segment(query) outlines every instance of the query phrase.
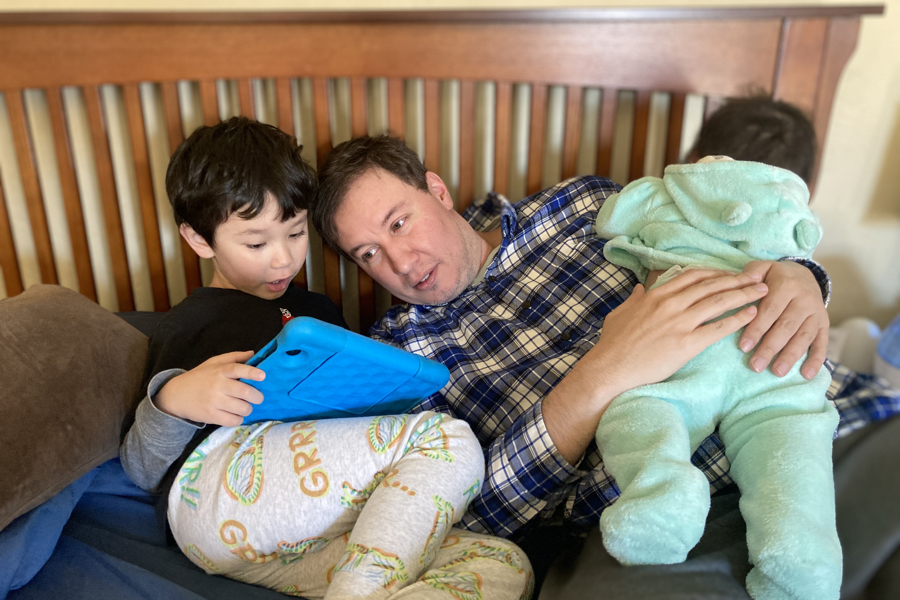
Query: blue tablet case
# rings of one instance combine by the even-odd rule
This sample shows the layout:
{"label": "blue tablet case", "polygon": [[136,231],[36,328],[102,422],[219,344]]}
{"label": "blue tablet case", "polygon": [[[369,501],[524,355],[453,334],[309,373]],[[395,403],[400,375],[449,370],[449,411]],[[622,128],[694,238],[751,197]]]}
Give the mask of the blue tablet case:
{"label": "blue tablet case", "polygon": [[260,390],[264,396],[264,402],[254,406],[252,414],[244,420],[245,424],[268,420],[288,421],[397,414],[405,412],[444,386],[449,379],[449,371],[441,364],[310,317],[299,317],[290,320],[276,337],[246,363],[266,371],[266,379],[262,382],[242,380]]}

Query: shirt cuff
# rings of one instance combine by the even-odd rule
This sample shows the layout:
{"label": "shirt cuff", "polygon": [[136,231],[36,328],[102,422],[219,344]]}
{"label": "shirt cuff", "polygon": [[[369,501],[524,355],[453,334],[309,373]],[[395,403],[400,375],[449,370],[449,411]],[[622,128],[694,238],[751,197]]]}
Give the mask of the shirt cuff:
{"label": "shirt cuff", "polygon": [[188,371],[178,368],[174,368],[159,372],[149,381],[147,398],[154,411],[159,414],[156,417],[163,416],[169,419],[173,419],[197,429],[201,429],[208,424],[202,423],[180,418],[160,410],[155,404],[154,398],[165,384],[173,378]]}
{"label": "shirt cuff", "polygon": [[827,307],[830,301],[832,293],[832,282],[830,277],[822,265],[811,259],[800,257],[783,257],[778,261],[791,261],[807,267],[815,277],[820,288],[825,306]]}

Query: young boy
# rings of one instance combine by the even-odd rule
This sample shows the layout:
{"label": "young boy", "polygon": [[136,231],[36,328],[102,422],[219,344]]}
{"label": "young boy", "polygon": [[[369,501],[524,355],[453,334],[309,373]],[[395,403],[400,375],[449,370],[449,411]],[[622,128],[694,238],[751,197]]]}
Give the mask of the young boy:
{"label": "young boy", "polygon": [[238,118],[196,131],[173,154],[166,176],[167,190],[181,235],[199,256],[213,260],[214,274],[209,287],[199,289],[169,312],[151,338],[147,371],[148,391],[121,449],[122,465],[141,488],[162,491],[173,539],[192,561],[205,570],[289,594],[333,598],[429,597],[453,589],[485,598],[518,598],[528,593],[531,569],[523,553],[506,541],[452,529],[481,485],[484,469],[482,449],[466,423],[437,413],[286,423],[267,421],[245,426],[241,423],[264,398],[259,391],[239,379],[262,380],[266,373],[243,363],[275,336],[288,319],[305,315],[345,327],[340,311],[325,297],[296,288],[291,282],[304,264],[307,251],[307,206],[315,191],[315,173],[302,159],[292,138],[277,128]]}

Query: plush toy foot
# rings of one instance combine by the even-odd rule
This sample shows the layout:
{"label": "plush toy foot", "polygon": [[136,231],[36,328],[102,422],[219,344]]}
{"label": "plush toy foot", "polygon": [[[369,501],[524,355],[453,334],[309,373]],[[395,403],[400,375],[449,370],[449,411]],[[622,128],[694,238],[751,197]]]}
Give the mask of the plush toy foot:
{"label": "plush toy foot", "polygon": [[842,565],[838,554],[837,561],[828,559],[826,555],[814,556],[818,552],[807,552],[805,556],[770,555],[759,559],[757,565],[749,573],[746,580],[746,585],[749,595],[756,600],[839,600],[842,575]]}
{"label": "plush toy foot", "polygon": [[652,499],[643,498],[630,501],[620,499],[602,513],[600,521],[603,543],[609,553],[624,565],[659,564],[673,564],[683,562],[689,552],[698,542],[702,535],[709,506],[708,494],[705,502],[682,504],[676,512],[659,509],[658,502],[647,501]]}

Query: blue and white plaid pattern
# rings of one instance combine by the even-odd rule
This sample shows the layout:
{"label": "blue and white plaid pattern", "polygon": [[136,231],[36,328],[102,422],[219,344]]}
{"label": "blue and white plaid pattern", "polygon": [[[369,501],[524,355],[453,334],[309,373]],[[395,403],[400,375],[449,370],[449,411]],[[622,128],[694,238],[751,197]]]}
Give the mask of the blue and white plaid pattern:
{"label": "blue and white plaid pattern", "polygon": [[[461,524],[468,529],[507,537],[554,514],[559,509],[565,519],[586,525],[596,523],[602,510],[618,498],[619,490],[604,468],[597,448],[592,442],[578,468],[572,468],[557,451],[542,421],[541,400],[598,340],[605,316],[629,296],[636,281],[631,273],[604,260],[602,249],[605,242],[596,237],[592,228],[602,201],[620,188],[608,179],[589,177],[567,181],[514,205],[495,195],[471,207],[465,216],[477,231],[493,229],[499,220],[504,240],[483,281],[469,287],[460,296],[444,306],[396,306],[371,330],[371,336],[439,361],[451,370],[449,385],[423,403],[421,409],[445,412],[467,421],[486,449],[487,474],[481,495],[471,505]],[[715,434],[705,441],[692,459],[708,475],[714,491],[730,483],[722,445]],[[853,396],[837,403],[842,413],[842,427],[858,427],[883,415],[897,413],[896,402],[877,414],[867,411],[869,405]],[[849,414],[852,425],[844,425],[843,413]]]}

